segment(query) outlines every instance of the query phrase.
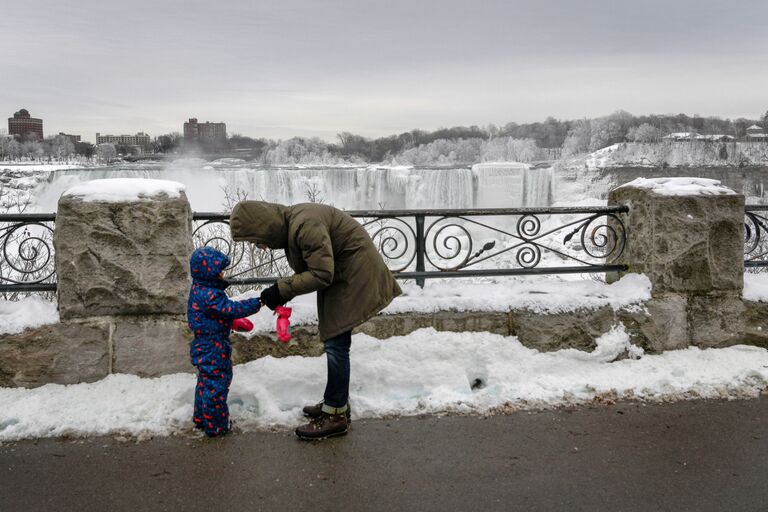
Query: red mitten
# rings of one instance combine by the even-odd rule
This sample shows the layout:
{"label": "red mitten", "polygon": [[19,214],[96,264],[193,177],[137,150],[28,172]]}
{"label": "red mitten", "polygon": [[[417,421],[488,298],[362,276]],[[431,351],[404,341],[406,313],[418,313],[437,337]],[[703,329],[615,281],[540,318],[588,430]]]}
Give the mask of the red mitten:
{"label": "red mitten", "polygon": [[232,326],[232,330],[240,332],[247,332],[251,331],[254,327],[252,322],[246,318],[240,318],[234,320]]}

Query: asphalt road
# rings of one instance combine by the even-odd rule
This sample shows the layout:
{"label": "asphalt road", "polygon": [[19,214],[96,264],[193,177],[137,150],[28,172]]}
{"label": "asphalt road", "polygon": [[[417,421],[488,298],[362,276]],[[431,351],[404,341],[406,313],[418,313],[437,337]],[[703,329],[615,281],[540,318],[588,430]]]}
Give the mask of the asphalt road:
{"label": "asphalt road", "polygon": [[394,420],[355,421],[349,436],[317,443],[300,442],[289,432],[237,433],[215,441],[190,437],[159,438],[140,442],[109,439],[27,441],[0,445],[0,511],[230,511],[364,511],[371,510],[440,511],[466,510],[474,512],[503,510],[580,511],[768,511],[768,398],[743,401],[698,401],[659,405],[624,404],[487,417],[431,417]]}

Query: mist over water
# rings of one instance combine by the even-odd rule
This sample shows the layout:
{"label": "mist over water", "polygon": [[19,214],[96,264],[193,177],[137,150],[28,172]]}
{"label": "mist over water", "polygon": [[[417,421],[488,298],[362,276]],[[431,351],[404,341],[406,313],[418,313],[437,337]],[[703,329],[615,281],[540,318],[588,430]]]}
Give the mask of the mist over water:
{"label": "mist over water", "polygon": [[184,183],[193,211],[224,211],[227,195],[246,194],[248,198],[287,204],[306,202],[313,199],[347,210],[448,208],[452,209],[536,206],[548,206],[555,200],[552,169],[530,169],[528,165],[517,163],[485,163],[466,168],[425,169],[405,167],[325,167],[261,168],[242,161],[227,159],[211,162],[195,159],[187,159],[164,164],[137,163],[106,167],[51,171],[47,179],[32,192],[36,211],[55,211],[58,199],[68,188],[86,181],[108,178],[142,178],[174,180]]}

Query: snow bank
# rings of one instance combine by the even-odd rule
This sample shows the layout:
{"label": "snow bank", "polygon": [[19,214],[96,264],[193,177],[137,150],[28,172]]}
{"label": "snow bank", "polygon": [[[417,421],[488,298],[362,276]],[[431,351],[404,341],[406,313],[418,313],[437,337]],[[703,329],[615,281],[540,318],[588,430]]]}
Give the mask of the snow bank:
{"label": "snow bank", "polygon": [[[412,283],[402,283],[404,293],[382,312],[383,314],[430,313],[441,311],[453,311],[506,312],[513,309],[522,309],[542,314],[551,314],[610,307],[616,310],[640,305],[651,298],[651,282],[646,276],[639,274],[629,274],[611,285],[596,281],[585,279],[570,281],[543,277],[509,278],[500,282],[432,280],[423,289]],[[58,315],[55,302],[45,301],[34,295],[17,302],[0,302],[0,333],[16,333],[25,329],[58,322]],[[293,308],[291,320],[292,325],[302,325],[318,323],[315,293],[297,297],[288,304]],[[254,323],[254,329],[249,333],[240,333],[246,336],[260,332],[273,332],[275,327],[275,318],[267,309],[248,318]],[[234,298],[240,300],[260,295],[258,291],[249,291]]]}
{"label": "snow bank", "polygon": [[[572,349],[543,353],[522,346],[516,338],[484,333],[446,333],[427,329],[382,341],[363,335],[355,335],[352,351],[351,401],[356,419],[444,412],[481,413],[522,408],[542,408],[604,399],[631,398],[642,400],[664,400],[701,397],[753,397],[768,386],[768,350],[744,346],[703,350],[695,348],[648,356],[629,345],[629,337],[620,327],[597,339],[597,349],[590,354]],[[115,433],[162,435],[192,431],[191,420],[195,376],[190,374],[175,374],[152,380],[126,375],[113,375],[93,384],[49,385],[35,389],[0,388],[0,437],[1,441],[67,435],[99,435]],[[233,420],[244,430],[272,427],[292,427],[302,422],[301,407],[322,397],[326,369],[324,357],[311,358],[293,357],[279,359],[267,357],[236,367],[229,400]],[[617,355],[630,348],[633,358],[614,361]]]}
{"label": "snow bank", "polygon": [[[523,279],[508,278],[499,282],[488,282],[461,280],[430,280],[423,289],[412,283],[401,284],[405,293],[393,301],[381,314],[432,313],[440,311],[455,311],[506,312],[516,308],[543,314],[561,313],[610,307],[616,310],[638,305],[651,298],[651,284],[647,276],[639,274],[629,274],[611,285],[602,282],[585,279],[569,281],[544,277],[527,277]],[[291,320],[292,325],[317,323],[316,294],[298,296],[290,304],[293,309]],[[254,323],[254,330],[250,333],[274,331],[275,322],[272,315],[265,314],[265,310],[248,318]],[[236,298],[241,299],[259,295],[255,292],[249,292]]]}
{"label": "snow bank", "polygon": [[136,201],[164,195],[170,198],[178,198],[185,189],[184,185],[178,182],[166,180],[148,179],[114,178],[116,179],[101,179],[89,181],[66,190],[63,195],[79,197],[88,202],[94,201],[115,202]]}
{"label": "snow bank", "polygon": [[677,177],[657,178],[652,179],[638,178],[617,188],[631,187],[642,188],[650,190],[658,194],[668,196],[695,196],[718,195],[734,195],[737,193],[729,188],[722,185],[719,180],[700,178]]}
{"label": "snow bank", "polygon": [[30,296],[17,301],[0,301],[0,334],[9,334],[18,333],[28,328],[33,328],[45,325],[59,322],[59,317],[56,304],[43,299],[38,296]]}
{"label": "snow bank", "polygon": [[768,273],[761,273],[757,274],[753,273],[744,273],[744,286],[742,295],[743,299],[752,301],[763,302],[768,302]]}
{"label": "snow bank", "polygon": [[462,282],[460,286],[455,281],[429,282],[423,289],[413,284],[404,285],[404,295],[395,299],[391,305],[384,310],[384,314],[391,314],[413,312],[428,313],[440,311],[508,311],[514,309],[522,309],[542,314],[550,314],[595,309],[608,306],[616,310],[651,299],[651,283],[647,276],[639,274],[629,274],[612,284],[586,279],[572,281],[523,279],[504,283]]}

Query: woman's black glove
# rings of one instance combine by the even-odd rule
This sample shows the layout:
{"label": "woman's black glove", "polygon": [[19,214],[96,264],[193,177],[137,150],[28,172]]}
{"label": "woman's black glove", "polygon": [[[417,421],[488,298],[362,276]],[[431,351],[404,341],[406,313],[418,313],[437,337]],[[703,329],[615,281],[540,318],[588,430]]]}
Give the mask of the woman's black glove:
{"label": "woman's black glove", "polygon": [[269,309],[274,311],[277,306],[283,306],[286,302],[280,294],[277,284],[273,284],[273,285],[265,289],[261,292],[260,299],[262,304],[266,305]]}

